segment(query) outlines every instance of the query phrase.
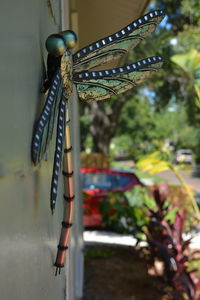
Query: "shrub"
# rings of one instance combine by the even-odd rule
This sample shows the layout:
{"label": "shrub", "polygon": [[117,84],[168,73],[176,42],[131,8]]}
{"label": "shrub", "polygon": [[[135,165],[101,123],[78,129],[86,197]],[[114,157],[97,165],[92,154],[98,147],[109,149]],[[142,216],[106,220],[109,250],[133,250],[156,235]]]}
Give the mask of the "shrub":
{"label": "shrub", "polygon": [[129,205],[124,205],[121,200],[123,196],[122,193],[118,193],[116,198],[114,193],[111,193],[103,203],[101,209],[103,216],[104,226],[112,228],[116,231],[125,232],[132,232],[138,243],[142,240],[146,240],[148,251],[148,262],[153,266],[157,260],[161,261],[164,267],[163,271],[163,275],[167,284],[167,290],[172,296],[174,300],[182,300],[180,299],[195,300],[200,299],[198,295],[198,289],[200,286],[200,277],[198,277],[196,270],[191,268],[192,256],[189,248],[190,240],[183,241],[183,235],[188,211],[185,210],[185,205],[182,209],[172,207],[168,201],[169,187],[165,184],[152,187],[150,194],[145,188],[137,187],[134,191],[125,193]]}

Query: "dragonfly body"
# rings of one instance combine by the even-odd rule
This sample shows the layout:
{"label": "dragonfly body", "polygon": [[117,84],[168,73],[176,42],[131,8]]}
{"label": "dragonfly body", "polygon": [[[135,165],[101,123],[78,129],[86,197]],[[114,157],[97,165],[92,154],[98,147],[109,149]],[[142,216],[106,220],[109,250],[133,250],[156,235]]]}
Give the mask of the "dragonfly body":
{"label": "dragonfly body", "polygon": [[[160,23],[164,16],[162,11],[157,10],[146,15],[133,22],[114,34],[89,45],[72,55],[71,50],[75,44],[76,40],[76,35],[71,31],[64,31],[59,34],[51,35],[46,42],[46,46],[49,53],[47,61],[47,73],[48,77],[44,86],[44,90],[48,90],[46,101],[40,116],[35,126],[32,143],[32,160],[35,165],[39,163],[48,148],[49,143],[52,137],[57,112],[58,112],[54,161],[52,176],[50,198],[50,204],[52,212],[54,211],[57,198],[59,176],[61,167],[63,166],[62,172],[64,177],[64,192],[65,206],[61,232],[56,260],[55,264],[56,268],[56,274],[64,266],[66,251],[68,247],[69,235],[72,224],[72,220],[74,205],[74,193],[73,172],[71,154],[72,149],[70,140],[69,117],[67,108],[68,104],[68,100],[72,92],[73,84],[75,85],[79,98],[84,101],[95,101],[107,99],[114,95],[124,92],[143,81],[162,66],[162,58],[159,56],[150,57],[128,65],[123,64],[124,58],[136,45],[155,29],[156,25]],[[115,63],[115,69],[101,69],[108,63]]]}
{"label": "dragonfly body", "polygon": [[73,66],[72,55],[70,50],[67,50],[63,55],[61,61],[61,72],[62,80],[63,84],[64,92],[67,98],[71,95],[73,87]]}

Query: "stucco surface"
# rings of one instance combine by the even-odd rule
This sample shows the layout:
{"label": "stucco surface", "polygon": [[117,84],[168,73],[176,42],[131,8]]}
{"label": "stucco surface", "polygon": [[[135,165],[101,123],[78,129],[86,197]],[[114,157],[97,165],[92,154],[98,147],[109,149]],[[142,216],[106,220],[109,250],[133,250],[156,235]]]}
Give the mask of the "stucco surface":
{"label": "stucco surface", "polygon": [[[0,55],[1,59],[0,78],[0,97],[1,101],[0,120],[0,197],[1,201],[0,222],[0,300],[16,299],[23,300],[32,299],[43,300],[66,299],[66,292],[69,296],[68,299],[75,299],[75,273],[76,264],[74,260],[78,254],[73,252],[77,242],[77,228],[73,229],[74,234],[72,238],[71,255],[68,259],[67,268],[63,270],[61,276],[54,277],[55,270],[53,266],[55,259],[63,212],[62,177],[60,181],[59,195],[55,215],[51,216],[49,200],[49,196],[55,136],[44,161],[36,168],[31,164],[30,153],[33,125],[44,100],[44,96],[41,95],[40,90],[42,83],[43,59],[46,60],[46,51],[44,47],[46,37],[50,34],[58,31],[59,27],[54,24],[47,5],[47,1],[41,0],[28,1],[22,0],[14,1],[8,0],[1,3],[0,17],[1,21],[0,33],[1,39]],[[52,1],[58,24],[60,23],[60,1]],[[76,165],[75,176],[79,176],[78,150],[75,150]],[[71,286],[66,288],[66,277],[68,273],[67,279]],[[74,120],[74,126],[78,128],[78,121]],[[79,134],[77,130],[77,140],[79,140]],[[70,265],[71,270],[67,269]]]}

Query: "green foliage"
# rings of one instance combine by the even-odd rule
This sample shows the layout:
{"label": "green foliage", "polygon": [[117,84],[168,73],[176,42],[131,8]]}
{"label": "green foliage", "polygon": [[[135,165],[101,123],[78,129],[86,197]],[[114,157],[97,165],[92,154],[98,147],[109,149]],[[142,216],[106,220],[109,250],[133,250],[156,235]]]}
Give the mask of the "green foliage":
{"label": "green foliage", "polygon": [[[110,228],[115,231],[120,232],[129,232],[128,225],[130,229],[131,228],[132,228],[133,217],[134,213],[132,208],[124,203],[125,199],[124,194],[121,192],[110,192],[107,196],[104,201],[101,202],[100,207],[100,211],[103,216],[103,227]],[[125,222],[126,224],[122,221],[122,217]]]}
{"label": "green foliage", "polygon": [[[137,186],[130,190],[124,193],[120,192],[111,192],[101,204],[100,207],[100,211],[103,217],[103,227],[122,233],[132,233],[138,242],[146,240],[144,232],[146,232],[148,226],[151,221],[151,219],[148,213],[150,211],[157,213],[157,208],[155,200],[145,187]],[[165,217],[166,221],[170,223],[174,222],[177,210],[176,208],[171,208]],[[167,200],[163,204],[163,209],[168,211],[169,204]],[[124,204],[124,199],[128,200],[127,201],[127,205]]]}
{"label": "green foliage", "polygon": [[110,146],[110,156],[111,154],[113,158],[121,154],[122,155],[128,156],[132,153],[133,143],[133,142],[129,134],[121,134],[123,135],[118,135],[112,139],[112,142]]}
{"label": "green foliage", "polygon": [[[124,106],[117,131],[120,135],[124,133],[124,131],[131,136],[134,136],[133,131],[134,133],[137,129],[137,137],[139,141],[147,139],[152,137],[153,133],[154,132],[152,132],[154,126],[153,121],[153,117],[151,113],[150,106],[147,100],[147,99],[137,96],[138,97],[134,97]],[[146,128],[151,129],[152,129],[150,132],[146,132]],[[137,143],[137,140],[134,141]]]}
{"label": "green foliage", "polygon": [[[153,199],[147,191],[146,188],[138,187],[137,186],[130,190],[124,193],[122,192],[111,192],[101,204],[100,207],[100,211],[103,216],[103,227],[110,228],[115,231],[122,233],[134,233],[134,237],[138,239],[138,241],[143,240],[144,236],[142,232],[137,230],[138,226],[145,230],[145,228],[150,220],[147,213],[148,209],[156,209],[155,203]],[[126,199],[127,204],[123,203]]]}
{"label": "green foliage", "polygon": [[103,221],[102,226],[108,228],[112,228],[112,230],[119,232],[127,232],[120,220],[120,219],[122,215],[126,215],[127,217],[126,206],[122,203],[121,199],[124,199],[123,193],[119,192],[110,192],[107,196],[105,200],[100,204],[100,211],[103,217]]}
{"label": "green foliage", "polygon": [[171,57],[171,60],[183,69],[186,74],[188,75],[190,82],[191,88],[193,88],[196,93],[196,96],[199,98],[195,101],[198,108],[200,107],[200,52],[196,51],[195,49],[191,49],[188,53],[182,54],[178,54]]}
{"label": "green foliage", "polygon": [[155,134],[157,138],[159,141],[163,141],[168,140],[169,143],[174,146],[175,149],[185,148],[189,148],[194,149],[197,145],[197,134],[198,130],[188,124],[188,117],[186,112],[183,106],[181,107],[175,108],[175,109],[171,111],[167,111],[167,110],[160,113],[155,114]]}
{"label": "green foliage", "polygon": [[[137,167],[143,171],[143,172],[147,172],[151,174],[154,174],[168,170],[170,170],[170,166],[169,157],[168,159],[167,155],[162,155],[166,153],[164,153],[157,151],[141,159],[137,162]],[[163,156],[166,156],[164,160],[163,157]]]}
{"label": "green foliage", "polygon": [[191,275],[192,267],[199,265],[193,259],[187,267],[190,260],[188,253],[189,241],[183,241],[183,235],[186,219],[186,210],[172,207],[167,199],[169,190],[166,184],[155,186],[151,189],[151,194],[144,188],[139,187],[125,193],[127,199],[130,205],[124,205],[120,200],[123,195],[122,193],[117,193],[115,198],[115,193],[110,194],[104,204],[105,211],[110,218],[109,224],[108,219],[104,220],[104,225],[114,226],[113,229],[122,232],[132,232],[138,243],[139,241],[147,241],[147,248],[149,252],[149,263],[155,265],[156,260],[162,261],[164,266],[163,274],[167,286],[173,295],[173,299],[198,299],[195,297],[186,297],[183,295],[195,295],[200,282],[198,279],[198,274]]}
{"label": "green foliage", "polygon": [[177,54],[171,57],[171,60],[181,67],[189,76],[192,80],[194,78],[194,74],[195,70],[200,68],[200,53],[194,49],[192,49],[188,52],[183,54]]}
{"label": "green foliage", "polygon": [[[165,217],[164,219],[171,224],[173,224],[176,217],[177,211],[178,213],[178,208],[175,208],[171,209]],[[166,201],[165,207],[169,206],[169,203]]]}
{"label": "green foliage", "polygon": [[195,23],[196,25],[200,24],[199,14],[200,8],[200,2],[196,0],[183,0],[185,1],[181,1],[181,9],[182,13],[190,18],[190,23]]}
{"label": "green foliage", "polygon": [[91,146],[90,138],[89,137],[89,133],[88,129],[91,123],[91,117],[90,112],[86,104],[82,102],[80,102],[80,117],[81,133],[80,137],[81,151],[85,151],[88,146],[88,138],[89,140],[89,146]]}
{"label": "green foliage", "polygon": [[[164,58],[164,64],[163,69],[158,72],[143,84],[133,89],[133,95],[124,103],[123,108],[120,113],[120,118],[116,117],[117,123],[111,142],[112,147],[110,147],[112,155],[117,155],[122,152],[130,156],[133,160],[137,160],[146,154],[150,153],[157,150],[157,141],[166,142],[166,141],[176,149],[183,148],[192,148],[196,156],[197,161],[200,161],[200,153],[199,149],[200,145],[200,70],[199,61],[200,45],[199,41],[200,31],[200,19],[199,15],[200,7],[200,2],[195,0],[158,0],[152,5],[165,10],[168,16],[153,35],[140,43],[135,51],[133,51],[127,61],[127,63],[141,59],[141,58],[157,54]],[[82,119],[81,130],[82,144],[84,149],[84,144],[92,118],[87,106],[87,117]],[[120,96],[105,102],[100,105],[102,112],[108,116],[112,115],[112,109],[115,102],[119,101]]]}
{"label": "green foliage", "polygon": [[[200,278],[200,259],[191,259],[193,260],[189,261],[188,270],[191,271],[196,270],[198,278]],[[198,250],[197,249],[197,254],[200,254]]]}
{"label": "green foliage", "polygon": [[189,186],[182,176],[178,170],[178,167],[173,165],[171,157],[171,154],[167,148],[163,147],[162,147],[160,151],[157,151],[143,158],[137,163],[137,167],[143,171],[148,172],[151,174],[155,174],[164,171],[171,170],[185,189],[187,193],[188,197],[188,198],[191,202],[191,204],[193,207],[196,218],[200,221],[200,211],[197,204],[192,191],[191,191]]}
{"label": "green foliage", "polygon": [[[158,113],[152,111],[152,107],[146,100],[145,105],[141,105],[141,103],[133,100],[129,101],[125,106],[119,121],[119,126],[117,130],[117,137],[113,138],[111,146],[112,146],[111,153],[117,157],[122,152],[136,161],[145,155],[150,153],[159,148],[158,141],[166,142],[176,149],[185,148],[196,149],[198,142],[198,130],[188,124],[188,118],[184,107],[176,108],[172,111],[164,110]],[[133,114],[136,118],[130,118]]]}
{"label": "green foliage", "polygon": [[178,36],[176,36],[177,40],[177,44],[176,47],[172,48],[174,49],[174,53],[179,54],[184,54],[188,52],[192,49],[194,49],[198,51],[199,53],[200,49],[199,37],[200,33],[200,26],[186,25],[184,26],[184,30],[178,33]]}
{"label": "green foliage", "polygon": [[120,118],[118,123],[117,132],[117,138],[112,140],[118,150],[123,149],[126,153],[130,155],[135,159],[140,156],[152,149],[151,144],[152,139],[155,137],[154,132],[154,123],[150,105],[146,99],[142,99],[139,97],[134,97],[126,103],[124,107]]}
{"label": "green foliage", "polygon": [[147,179],[147,180],[150,179],[153,183],[154,184],[158,185],[164,182],[163,178],[154,175],[154,176],[147,173],[143,172],[140,170],[136,168],[133,169],[135,170],[133,170],[136,175],[141,181]]}

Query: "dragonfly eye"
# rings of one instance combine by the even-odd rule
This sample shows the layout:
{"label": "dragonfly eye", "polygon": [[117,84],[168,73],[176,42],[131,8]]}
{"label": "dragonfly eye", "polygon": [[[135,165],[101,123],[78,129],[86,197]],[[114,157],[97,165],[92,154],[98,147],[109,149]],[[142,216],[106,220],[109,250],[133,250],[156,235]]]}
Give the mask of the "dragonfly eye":
{"label": "dragonfly eye", "polygon": [[74,48],[77,42],[77,36],[74,32],[70,30],[65,30],[67,31],[62,31],[60,34],[64,39],[66,43],[66,47],[69,49],[70,49]]}
{"label": "dragonfly eye", "polygon": [[58,34],[53,34],[49,36],[46,41],[46,48],[49,54],[51,54],[57,57],[63,55],[66,50],[66,43],[64,37]]}

